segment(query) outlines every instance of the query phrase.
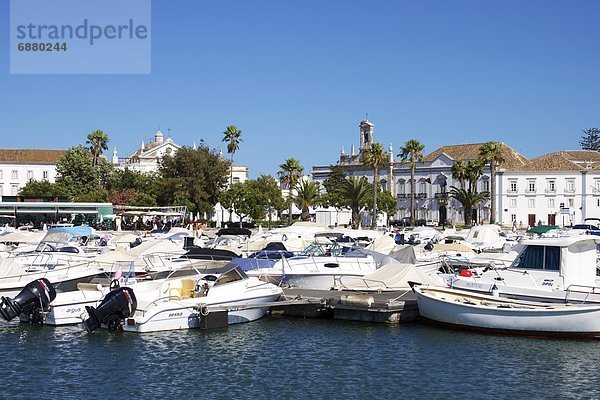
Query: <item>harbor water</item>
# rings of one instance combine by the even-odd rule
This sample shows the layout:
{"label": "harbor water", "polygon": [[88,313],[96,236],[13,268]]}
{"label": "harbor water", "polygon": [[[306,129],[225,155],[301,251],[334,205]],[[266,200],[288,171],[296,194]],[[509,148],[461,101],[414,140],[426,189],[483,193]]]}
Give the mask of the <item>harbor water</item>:
{"label": "harbor water", "polygon": [[600,341],[556,340],[489,335],[450,330],[414,323],[395,325],[269,317],[258,321],[214,331],[179,331],[143,334],[99,331],[89,335],[76,326],[54,328],[0,321],[0,343],[2,379],[0,399],[29,398],[84,398],[241,399],[292,399],[296,398],[319,399],[415,399],[428,398],[485,399],[522,398],[533,399],[600,398],[600,373],[597,362],[600,351]]}

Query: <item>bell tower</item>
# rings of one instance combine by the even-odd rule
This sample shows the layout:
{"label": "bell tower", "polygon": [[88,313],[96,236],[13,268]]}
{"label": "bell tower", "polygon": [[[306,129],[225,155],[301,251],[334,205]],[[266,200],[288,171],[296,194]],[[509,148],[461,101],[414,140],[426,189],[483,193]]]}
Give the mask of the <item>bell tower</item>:
{"label": "bell tower", "polygon": [[365,119],[366,120],[361,121],[359,125],[360,131],[360,136],[359,140],[360,146],[360,152],[369,148],[374,142],[374,125],[369,120]]}

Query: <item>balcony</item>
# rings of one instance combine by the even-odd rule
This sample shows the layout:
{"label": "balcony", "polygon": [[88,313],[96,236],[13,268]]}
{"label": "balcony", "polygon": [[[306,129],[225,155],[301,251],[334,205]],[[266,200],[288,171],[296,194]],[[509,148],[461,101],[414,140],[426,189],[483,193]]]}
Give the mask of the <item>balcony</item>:
{"label": "balcony", "polygon": [[405,194],[397,194],[397,199],[403,200],[407,198],[407,195]]}
{"label": "balcony", "polygon": [[418,193],[417,195],[416,193],[416,198],[419,199],[427,199],[427,193]]}
{"label": "balcony", "polygon": [[448,199],[448,193],[435,193],[434,196],[435,199]]}
{"label": "balcony", "polygon": [[574,188],[567,188],[565,189],[564,190],[564,194],[567,195],[575,195],[575,191]]}

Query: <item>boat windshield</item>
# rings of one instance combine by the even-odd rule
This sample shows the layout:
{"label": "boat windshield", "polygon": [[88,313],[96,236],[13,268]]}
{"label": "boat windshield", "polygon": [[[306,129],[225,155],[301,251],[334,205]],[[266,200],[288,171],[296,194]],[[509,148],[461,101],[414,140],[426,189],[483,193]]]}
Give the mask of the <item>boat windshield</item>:
{"label": "boat windshield", "polygon": [[299,254],[300,256],[325,257],[329,257],[333,256],[338,257],[365,257],[368,255],[362,251],[358,248],[351,247],[341,246],[337,243],[313,243],[301,252]]}
{"label": "boat windshield", "polygon": [[248,278],[246,274],[240,268],[236,266],[236,267],[228,271],[221,274],[215,282],[214,286],[220,285],[246,279]]}
{"label": "boat windshield", "polygon": [[555,246],[528,245],[519,255],[510,267],[515,268],[540,269],[547,270],[554,270],[558,271],[560,268],[560,247]]}

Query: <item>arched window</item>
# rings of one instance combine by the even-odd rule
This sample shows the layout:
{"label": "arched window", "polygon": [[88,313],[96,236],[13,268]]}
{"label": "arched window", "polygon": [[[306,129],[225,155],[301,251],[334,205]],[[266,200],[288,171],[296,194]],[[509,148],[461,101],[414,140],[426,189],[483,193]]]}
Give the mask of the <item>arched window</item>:
{"label": "arched window", "polygon": [[381,179],[380,181],[380,185],[383,191],[387,191],[388,190],[387,187],[387,180],[385,179]]}

